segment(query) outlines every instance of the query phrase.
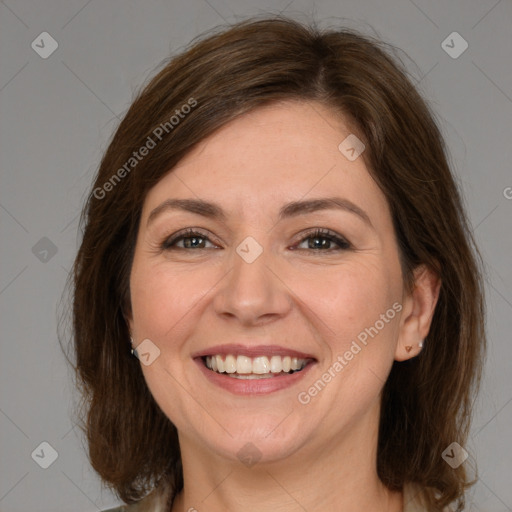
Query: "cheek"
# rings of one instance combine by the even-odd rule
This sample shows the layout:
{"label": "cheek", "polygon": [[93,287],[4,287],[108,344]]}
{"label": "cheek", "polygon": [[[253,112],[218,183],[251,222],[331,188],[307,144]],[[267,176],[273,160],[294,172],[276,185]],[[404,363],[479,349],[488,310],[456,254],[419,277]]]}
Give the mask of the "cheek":
{"label": "cheek", "polygon": [[308,307],[319,319],[323,325],[322,331],[327,332],[335,344],[342,346],[366,328],[373,325],[392,305],[399,296],[399,288],[392,273],[376,258],[368,258],[364,261],[359,261],[337,266],[327,270],[324,268],[313,273],[295,280],[294,289]]}
{"label": "cheek", "polygon": [[[297,296],[296,309],[301,309],[301,303],[307,307],[298,313],[309,318],[310,322],[334,343],[342,344],[376,322],[381,314],[385,313],[400,296],[400,276],[398,259],[391,254],[371,253],[351,255],[344,263],[319,265],[277,265],[274,270],[279,272],[284,283],[288,283],[290,290],[276,286],[275,293],[291,293],[291,302]],[[134,332],[138,338],[143,337],[166,340],[173,331],[175,335],[192,323],[189,319],[200,314],[202,308],[212,302],[213,294],[222,287],[221,278],[226,269],[213,265],[178,265],[163,261],[153,262],[146,255],[140,254],[135,258],[130,280],[130,286],[134,323]],[[270,287],[275,280],[272,274],[268,280]]]}
{"label": "cheek", "polygon": [[183,410],[192,410],[197,416],[192,419],[195,424],[201,425],[204,421],[193,399],[193,393],[184,393],[183,389],[188,388],[184,363],[187,355],[181,357],[180,352],[186,340],[190,338],[195,322],[190,322],[190,318],[201,304],[200,300],[210,288],[195,273],[170,271],[169,265],[161,264],[153,265],[147,261],[134,261],[130,282],[134,328],[134,333],[139,342],[147,338],[154,342],[160,350],[158,358],[150,366],[141,365],[145,380],[154,399],[177,428],[189,428],[188,424],[183,423],[182,414]]}
{"label": "cheek", "polygon": [[140,335],[150,337],[150,333],[158,338],[167,332],[182,319],[195,308],[200,306],[200,301],[213,286],[204,279],[205,273],[200,274],[181,269],[181,271],[172,270],[169,265],[161,264],[152,265],[148,262],[134,262],[130,283],[133,314],[136,329],[141,330]]}

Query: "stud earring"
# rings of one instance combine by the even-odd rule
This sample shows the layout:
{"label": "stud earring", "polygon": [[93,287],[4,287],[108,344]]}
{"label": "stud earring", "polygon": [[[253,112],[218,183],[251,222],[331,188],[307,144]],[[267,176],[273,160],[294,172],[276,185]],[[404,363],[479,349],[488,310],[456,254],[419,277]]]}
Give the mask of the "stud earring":
{"label": "stud earring", "polygon": [[133,339],[134,338],[130,337],[130,341],[132,346],[131,350],[131,354],[136,356],[137,357],[138,357],[136,349],[133,348]]}
{"label": "stud earring", "polygon": [[408,354],[412,349],[413,347],[411,346],[406,346],[405,348]]}
{"label": "stud earring", "polygon": [[419,342],[419,348],[423,348],[424,344],[424,340],[423,340]]}

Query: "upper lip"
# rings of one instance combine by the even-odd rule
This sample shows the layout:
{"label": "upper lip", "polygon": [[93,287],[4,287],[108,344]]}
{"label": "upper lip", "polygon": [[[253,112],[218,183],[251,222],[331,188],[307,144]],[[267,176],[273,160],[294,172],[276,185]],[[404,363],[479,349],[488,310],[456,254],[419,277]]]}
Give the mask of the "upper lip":
{"label": "upper lip", "polygon": [[193,354],[192,357],[195,358],[217,355],[242,355],[253,358],[260,356],[272,356],[276,355],[284,357],[287,356],[303,359],[316,359],[313,355],[282,346],[274,345],[253,345],[249,346],[241,344],[224,344],[206,348]]}

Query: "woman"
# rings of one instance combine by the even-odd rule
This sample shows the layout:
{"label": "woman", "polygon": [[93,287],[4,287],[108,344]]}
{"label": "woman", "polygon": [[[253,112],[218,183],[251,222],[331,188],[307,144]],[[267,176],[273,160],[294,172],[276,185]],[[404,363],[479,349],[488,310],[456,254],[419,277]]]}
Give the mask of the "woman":
{"label": "woman", "polygon": [[480,378],[485,345],[483,291],[479,258],[433,114],[384,44],[348,30],[321,30],[285,18],[248,20],[197,42],[170,61],[140,93],[118,128],[103,159],[83,215],[83,238],[74,267],[73,323],[77,373],[83,394],[81,413],[92,467],[128,506],[115,509],[128,511],[331,510],[411,512],[464,509],[464,492],[471,484],[464,448],[470,426],[471,406]]}

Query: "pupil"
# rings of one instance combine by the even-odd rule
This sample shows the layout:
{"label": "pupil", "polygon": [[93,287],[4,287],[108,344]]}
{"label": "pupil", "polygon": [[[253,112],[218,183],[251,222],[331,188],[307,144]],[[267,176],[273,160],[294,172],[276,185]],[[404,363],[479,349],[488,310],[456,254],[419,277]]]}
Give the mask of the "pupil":
{"label": "pupil", "polygon": [[197,246],[193,244],[196,242],[202,238],[198,237],[189,237],[188,240],[188,246]]}
{"label": "pupil", "polygon": [[[325,247],[325,246],[329,241],[326,239],[321,237],[317,237],[310,240],[317,241],[310,244],[310,248],[314,248]],[[315,243],[319,241],[320,239],[320,243]]]}

